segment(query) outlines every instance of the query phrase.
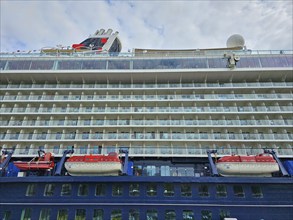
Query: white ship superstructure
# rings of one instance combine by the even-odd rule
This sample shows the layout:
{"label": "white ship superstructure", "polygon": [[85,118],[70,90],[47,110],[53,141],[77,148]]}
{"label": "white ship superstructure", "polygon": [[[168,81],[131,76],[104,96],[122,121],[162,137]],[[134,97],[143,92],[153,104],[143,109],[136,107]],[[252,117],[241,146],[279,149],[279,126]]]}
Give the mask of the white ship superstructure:
{"label": "white ship superstructure", "polygon": [[292,158],[293,122],[292,88],[293,84],[292,67],[292,51],[253,51],[229,45],[227,49],[177,51],[141,50],[117,56],[97,53],[62,54],[26,53],[1,53],[0,67],[1,71],[1,133],[0,137],[2,149],[15,148],[13,157],[34,157],[39,149],[55,153],[55,157],[62,156],[63,151],[74,146],[75,154],[88,154],[116,152],[122,147],[129,147],[129,157],[206,157],[206,149],[217,149],[219,155],[238,154],[242,155],[262,153],[264,148],[275,149],[281,158]]}

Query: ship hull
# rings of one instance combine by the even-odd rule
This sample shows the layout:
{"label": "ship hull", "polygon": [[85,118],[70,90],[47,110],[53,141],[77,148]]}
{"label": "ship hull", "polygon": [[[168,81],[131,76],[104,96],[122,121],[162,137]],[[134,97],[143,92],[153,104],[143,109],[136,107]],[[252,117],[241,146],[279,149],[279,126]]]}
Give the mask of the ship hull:
{"label": "ship hull", "polygon": [[117,176],[121,170],[121,163],[119,162],[65,162],[65,167],[70,175],[75,176]]}
{"label": "ship hull", "polygon": [[[79,212],[83,213],[84,219],[93,219],[100,213],[101,219],[113,219],[114,214],[118,213],[121,219],[128,219],[135,209],[139,219],[151,219],[153,212],[157,219],[183,219],[183,214],[192,217],[184,219],[210,219],[221,220],[220,216],[239,219],[292,220],[293,197],[290,193],[293,189],[292,178],[248,178],[232,177],[228,178],[218,177],[165,177],[153,176],[149,177],[141,176],[95,177],[77,177],[67,176],[53,177],[47,176],[45,177],[14,177],[0,178],[0,193],[3,199],[0,204],[2,213],[1,220],[5,213],[10,213],[10,219],[21,219],[21,215],[27,214],[33,219],[39,219],[40,214],[48,216],[48,219],[62,219],[77,219]],[[243,197],[234,193],[235,185],[243,187]],[[222,195],[217,193],[219,185],[226,188],[226,195]],[[183,193],[182,186],[190,186],[188,195]],[[202,186],[206,186],[208,191],[204,194],[201,193]],[[170,190],[171,185],[171,194],[165,194],[166,187]],[[151,193],[150,186],[155,186],[155,193]],[[44,196],[45,191],[50,191],[50,196]],[[256,187],[260,187],[260,192],[252,189]],[[69,184],[70,193],[63,195],[68,189]],[[34,186],[37,191],[29,190]],[[174,218],[165,218],[172,214]],[[118,194],[118,189],[122,190]],[[137,189],[138,193],[133,190]],[[85,188],[88,190],[80,190]]]}

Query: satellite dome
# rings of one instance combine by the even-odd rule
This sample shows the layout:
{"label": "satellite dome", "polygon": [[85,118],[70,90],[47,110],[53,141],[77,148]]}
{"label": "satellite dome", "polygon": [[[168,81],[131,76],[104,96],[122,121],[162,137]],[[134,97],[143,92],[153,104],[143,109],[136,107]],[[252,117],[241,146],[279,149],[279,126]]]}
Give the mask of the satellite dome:
{"label": "satellite dome", "polygon": [[241,35],[237,34],[233,34],[235,35],[230,36],[227,41],[226,44],[228,49],[229,48],[235,47],[239,47],[243,48],[245,44],[245,40],[244,39]]}

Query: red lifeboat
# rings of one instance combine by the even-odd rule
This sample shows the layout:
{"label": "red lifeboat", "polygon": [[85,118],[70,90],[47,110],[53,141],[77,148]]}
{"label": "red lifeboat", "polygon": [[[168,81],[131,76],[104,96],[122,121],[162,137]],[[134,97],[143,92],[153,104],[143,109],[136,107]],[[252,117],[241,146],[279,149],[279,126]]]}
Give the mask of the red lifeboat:
{"label": "red lifeboat", "polygon": [[219,159],[216,164],[217,169],[219,173],[223,176],[270,176],[275,172],[279,171],[279,167],[277,163],[271,155],[263,154],[258,154],[260,155],[247,156],[233,155],[229,156],[225,156]]}
{"label": "red lifeboat", "polygon": [[65,163],[65,167],[70,175],[75,176],[89,176],[110,175],[118,175],[120,171],[121,173],[122,163],[118,154],[114,152],[112,152],[107,155],[89,155],[77,156],[73,156],[66,161]]}
{"label": "red lifeboat", "polygon": [[28,162],[26,161],[17,161],[13,162],[15,166],[21,170],[26,171],[31,171],[44,170],[53,169],[55,164],[54,163],[54,158],[52,154],[53,153],[47,152],[49,153],[44,153],[43,155],[38,157],[39,158],[34,158],[34,159]]}

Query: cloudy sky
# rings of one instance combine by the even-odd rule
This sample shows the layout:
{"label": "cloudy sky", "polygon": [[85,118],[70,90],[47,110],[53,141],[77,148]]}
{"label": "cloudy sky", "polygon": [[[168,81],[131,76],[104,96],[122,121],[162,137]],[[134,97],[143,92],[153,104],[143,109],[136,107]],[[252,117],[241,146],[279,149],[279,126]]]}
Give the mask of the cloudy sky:
{"label": "cloudy sky", "polygon": [[110,28],[119,32],[124,52],[134,48],[148,48],[173,49],[225,47],[228,37],[233,34],[241,34],[244,38],[249,49],[262,49],[266,50],[283,49],[293,50],[292,40],[293,36],[293,6],[291,0],[172,0],[134,0],[130,1],[122,0],[118,1],[112,0],[58,0],[0,0],[1,7],[1,52],[38,49],[46,46],[53,46],[60,45],[66,46],[79,43],[98,29],[102,28],[106,29]]}

